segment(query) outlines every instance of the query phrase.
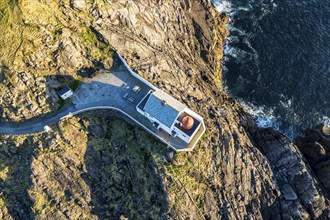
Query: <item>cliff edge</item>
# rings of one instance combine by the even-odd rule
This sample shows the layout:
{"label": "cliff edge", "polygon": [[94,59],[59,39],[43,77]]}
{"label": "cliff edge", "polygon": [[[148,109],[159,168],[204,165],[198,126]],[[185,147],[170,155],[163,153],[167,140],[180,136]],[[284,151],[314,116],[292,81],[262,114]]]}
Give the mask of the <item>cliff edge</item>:
{"label": "cliff edge", "polygon": [[222,87],[221,61],[225,39],[228,33],[225,27],[229,17],[218,14],[208,0],[160,1],[137,0],[133,1],[115,0],[95,1],[74,0],[58,2],[52,1],[21,1],[1,5],[3,16],[0,28],[8,31],[0,42],[3,46],[0,50],[2,66],[0,78],[2,120],[15,121],[27,119],[56,110],[67,103],[58,100],[55,90],[63,85],[78,86],[84,76],[105,69],[117,68],[120,64],[114,55],[114,51],[118,51],[138,74],[179,100],[204,117],[207,130],[204,136],[193,152],[174,154],[142,130],[125,122],[115,112],[99,111],[68,119],[52,127],[52,132],[23,136],[13,136],[1,135],[0,164],[0,218],[7,219],[32,218],[81,219],[126,219],[297,219],[330,219],[330,210],[328,193],[324,179],[315,174],[314,164],[310,165],[297,146],[277,131],[258,128],[248,113],[233,99],[226,94]]}

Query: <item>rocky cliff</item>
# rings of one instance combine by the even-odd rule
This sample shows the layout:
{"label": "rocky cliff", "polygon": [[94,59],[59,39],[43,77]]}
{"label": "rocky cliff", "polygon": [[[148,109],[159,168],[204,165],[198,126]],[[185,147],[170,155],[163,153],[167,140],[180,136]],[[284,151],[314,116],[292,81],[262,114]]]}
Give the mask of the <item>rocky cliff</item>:
{"label": "rocky cliff", "polygon": [[224,26],[229,19],[224,15],[219,15],[208,0],[159,1],[139,0],[134,1],[114,0],[95,1],[75,0],[58,2],[54,1],[23,0],[1,5],[1,29],[6,31],[0,42],[2,46],[0,50],[2,66],[1,102],[2,120],[23,120],[55,110],[65,104],[57,101],[55,89],[63,85],[77,86],[86,72],[114,68],[119,64],[112,52],[117,50],[135,71],[158,87],[166,91],[201,114],[205,120],[207,130],[199,145],[190,153],[179,153],[172,157],[172,153],[138,127],[130,125],[113,112],[103,111],[72,118],[51,127],[53,132],[24,136],[1,136],[0,161],[0,217],[4,219],[46,219],[98,219],[147,219],[325,219],[330,217],[326,180],[315,174],[314,164],[310,165],[296,145],[275,130],[258,128],[251,117],[222,89],[221,65],[222,47],[228,34]]}
{"label": "rocky cliff", "polygon": [[324,125],[320,125],[311,129],[307,129],[304,136],[300,136],[295,139],[295,143],[303,154],[309,163],[312,169],[316,175],[319,179],[322,186],[323,186],[327,193],[329,199],[330,187],[330,128]]}

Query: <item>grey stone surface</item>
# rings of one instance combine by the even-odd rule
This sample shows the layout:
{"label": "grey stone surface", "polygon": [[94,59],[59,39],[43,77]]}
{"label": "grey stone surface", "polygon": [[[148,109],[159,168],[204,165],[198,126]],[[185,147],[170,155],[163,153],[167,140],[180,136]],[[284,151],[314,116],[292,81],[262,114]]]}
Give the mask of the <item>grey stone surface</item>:
{"label": "grey stone surface", "polygon": [[315,177],[314,173],[299,150],[288,138],[276,131],[269,129],[256,128],[251,130],[251,133],[257,145],[262,151],[270,162],[272,170],[274,173],[275,181],[279,187],[279,190],[281,194],[275,202],[280,210],[281,218],[285,219],[287,218],[300,219],[313,218],[311,219],[319,218],[323,219],[329,217],[329,212],[330,210],[328,198],[320,186],[319,182]]}
{"label": "grey stone surface", "polygon": [[[92,48],[77,36],[76,28],[91,26],[100,33],[113,48],[120,53],[134,70],[146,79],[184,103],[203,116],[208,128],[203,140],[193,153],[183,155],[181,160],[173,158],[173,166],[180,168],[188,167],[186,176],[191,184],[184,186],[180,185],[179,192],[171,190],[175,179],[164,179],[164,187],[169,194],[168,199],[171,208],[164,216],[174,219],[309,219],[317,218],[326,220],[329,204],[322,186],[326,181],[327,165],[317,161],[309,160],[308,153],[304,153],[312,167],[314,163],[319,164],[319,178],[314,175],[305,159],[293,144],[282,136],[271,130],[257,130],[254,123],[242,109],[238,103],[227,95],[222,87],[221,62],[227,32],[224,23],[229,19],[224,15],[219,15],[211,5],[209,0],[162,1],[148,1],[144,0],[130,1],[121,0],[111,1],[100,1],[86,2],[89,10],[85,10],[82,1],[72,1],[70,7],[67,1],[61,1],[60,10],[66,16],[58,18],[61,27],[65,27],[62,36],[55,40],[59,47],[48,42],[49,48],[42,47],[32,55],[23,56],[25,61],[33,68],[45,69],[49,64],[54,66],[59,74],[68,72],[73,74],[82,67],[92,66]],[[15,80],[6,79],[5,83],[8,88],[2,95],[3,106],[13,102],[18,105],[25,93],[12,99],[13,95],[18,93],[15,86],[25,92],[37,86],[27,86]],[[323,143],[327,143],[327,137],[320,142],[320,136],[316,133],[317,141],[308,137],[308,142],[318,142],[318,144],[309,143],[306,147],[316,146],[317,152],[312,151],[316,159],[318,154],[324,158],[328,151]],[[14,105],[13,115],[21,115],[21,107]],[[39,23],[38,27],[46,29],[52,25]],[[50,29],[48,38],[53,40],[54,29]],[[124,145],[118,145],[118,152],[124,152]],[[77,218],[75,208],[68,212]],[[47,111],[35,111],[33,115],[39,115]],[[12,132],[23,132],[17,126]],[[207,190],[199,190],[198,186],[206,186]],[[193,202],[187,197],[187,192],[193,197]],[[55,1],[38,1],[41,4]],[[35,121],[35,125],[40,127],[40,121]],[[94,179],[99,185],[99,178]],[[74,109],[63,109],[69,112]],[[54,165],[51,159],[49,165]],[[246,127],[255,127],[252,130]],[[57,174],[61,171],[56,168]],[[194,206],[198,202],[199,207]],[[0,130],[4,128],[0,125]],[[41,172],[41,176],[46,174]]]}
{"label": "grey stone surface", "polygon": [[328,133],[329,127],[323,125],[319,125],[314,128],[306,130],[305,135],[297,137],[295,141],[296,144],[306,158],[327,192],[328,198],[330,193],[330,137]]}

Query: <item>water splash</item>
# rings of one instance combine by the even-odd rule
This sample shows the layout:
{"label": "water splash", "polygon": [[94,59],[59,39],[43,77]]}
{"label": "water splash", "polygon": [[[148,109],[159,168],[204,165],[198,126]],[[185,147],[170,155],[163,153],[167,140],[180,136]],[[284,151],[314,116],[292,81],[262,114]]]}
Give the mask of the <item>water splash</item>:
{"label": "water splash", "polygon": [[243,105],[248,112],[255,118],[258,125],[259,126],[263,128],[267,128],[271,127],[274,128],[279,129],[281,123],[277,120],[275,116],[273,115],[274,109],[267,109],[266,111],[265,107],[262,106],[258,107],[250,103],[244,101],[240,101],[241,105]]}
{"label": "water splash", "polygon": [[257,125],[262,128],[272,128],[278,130],[279,130],[285,134],[289,139],[293,140],[297,134],[293,126],[288,126],[290,127],[284,128],[281,126],[283,125],[282,121],[275,116],[275,109],[273,108],[267,108],[264,106],[256,106],[253,104],[248,102],[242,101],[240,101],[240,103],[253,117],[256,121]]}
{"label": "water splash", "polygon": [[[242,61],[242,60],[246,59],[246,57],[250,55],[248,52],[239,48],[231,46],[230,44],[225,44],[224,47],[224,55],[225,53],[227,60],[229,57],[229,56],[233,58],[238,61]],[[226,59],[223,60],[226,61]]]}
{"label": "water splash", "polygon": [[327,116],[323,116],[321,122],[322,120],[322,122],[325,126],[330,127],[330,118]]}
{"label": "water splash", "polygon": [[211,0],[212,4],[214,5],[216,10],[220,13],[225,13],[230,15],[233,10],[232,3],[230,1],[224,0],[223,1]]}
{"label": "water splash", "polygon": [[231,1],[227,0],[221,0],[223,1],[215,0],[211,0],[211,1],[215,8],[219,13],[225,13],[231,17],[235,15],[240,11],[250,11],[252,7],[251,3],[246,6],[240,6],[234,5]]}

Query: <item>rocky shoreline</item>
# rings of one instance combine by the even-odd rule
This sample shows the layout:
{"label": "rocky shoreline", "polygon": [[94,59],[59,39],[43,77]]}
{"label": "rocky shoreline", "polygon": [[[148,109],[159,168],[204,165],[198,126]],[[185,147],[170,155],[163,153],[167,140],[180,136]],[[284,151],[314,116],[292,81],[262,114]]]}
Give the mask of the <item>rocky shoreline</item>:
{"label": "rocky shoreline", "polygon": [[298,136],[295,140],[295,144],[299,149],[305,157],[312,169],[320,181],[321,184],[326,192],[328,199],[330,195],[330,181],[329,183],[330,177],[330,128],[322,124],[314,128],[307,129],[303,136]]}
{"label": "rocky shoreline", "polygon": [[[298,138],[295,145],[283,135],[271,129],[258,128],[249,114],[233,99],[226,94],[222,87],[221,61],[225,39],[228,34],[225,25],[228,19],[225,15],[219,15],[208,0],[169,1],[165,0],[152,2],[144,0],[132,1],[117,0],[109,1],[94,1],[74,0],[60,4],[35,2],[34,8],[57,8],[56,13],[48,16],[31,17],[31,6],[23,1],[19,6],[24,21],[37,28],[40,39],[46,42],[44,50],[28,47],[31,41],[24,41],[18,52],[32,59],[17,56],[12,64],[2,60],[8,68],[0,72],[6,80],[0,88],[11,91],[13,97],[18,97],[15,78],[19,77],[19,72],[27,72],[29,77],[22,81],[29,86],[20,86],[18,92],[28,94],[31,103],[41,109],[38,114],[53,111],[60,106],[53,93],[61,84],[82,80],[77,74],[81,69],[93,67],[96,62],[101,62],[106,69],[115,68],[118,62],[112,55],[114,50],[118,51],[133,69],[146,79],[184,103],[203,116],[208,129],[199,145],[192,153],[180,153],[168,159],[169,152],[159,143],[138,128],[124,122],[108,111],[82,115],[52,127],[54,133],[12,137],[1,135],[0,166],[0,218],[7,219],[24,217],[37,219],[56,218],[78,219],[83,218],[95,219],[100,218],[121,219],[125,218],[180,219],[330,219],[328,169],[328,134],[317,130],[308,132],[304,138]],[[37,115],[35,110],[27,108],[28,104],[4,99],[1,103],[3,119],[16,121]],[[34,85],[36,76],[47,77],[39,92],[28,92]],[[18,112],[26,112],[16,116]]]}

